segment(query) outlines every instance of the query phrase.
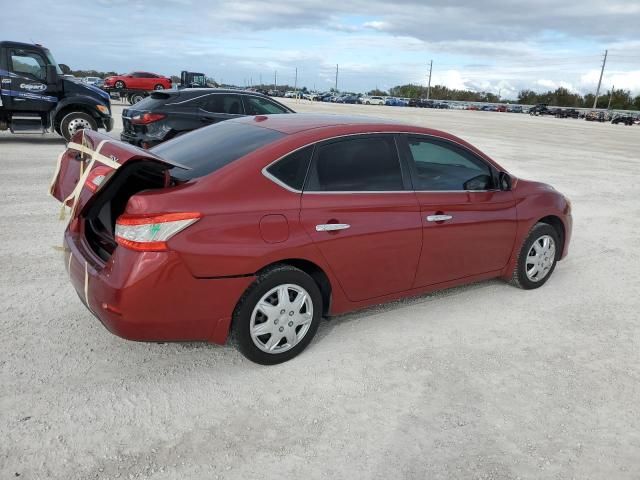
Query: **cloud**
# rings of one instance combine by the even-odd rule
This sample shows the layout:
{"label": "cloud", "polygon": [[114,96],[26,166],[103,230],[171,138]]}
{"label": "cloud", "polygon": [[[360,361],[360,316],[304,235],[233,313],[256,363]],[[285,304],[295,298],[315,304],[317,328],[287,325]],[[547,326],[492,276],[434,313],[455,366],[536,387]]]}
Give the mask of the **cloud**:
{"label": "cloud", "polygon": [[2,11],[0,26],[4,39],[45,43],[59,60],[76,68],[93,68],[123,72],[138,69],[173,75],[187,68],[242,85],[247,78],[272,77],[275,69],[283,79],[292,78],[298,67],[300,83],[309,85],[335,82],[335,64],[340,63],[340,88],[363,91],[376,86],[426,82],[427,61],[434,59],[434,81],[455,88],[470,88],[509,92],[522,88],[550,88],[555,85],[569,85],[582,93],[595,89],[603,50],[609,48],[610,54],[603,82],[607,89],[612,84],[640,93],[640,83],[638,78],[640,3],[617,0],[509,0],[394,0],[272,0],[215,0],[204,2],[192,0],[154,0],[152,6],[145,0],[99,0],[92,2],[72,0],[23,0]]}

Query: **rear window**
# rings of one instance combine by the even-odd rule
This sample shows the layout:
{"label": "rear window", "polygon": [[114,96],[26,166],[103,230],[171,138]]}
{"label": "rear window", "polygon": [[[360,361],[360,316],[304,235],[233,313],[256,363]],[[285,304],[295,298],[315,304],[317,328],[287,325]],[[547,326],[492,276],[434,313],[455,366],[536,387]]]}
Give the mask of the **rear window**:
{"label": "rear window", "polygon": [[130,108],[134,110],[144,110],[151,111],[154,109],[162,107],[169,101],[173,102],[177,102],[180,95],[180,93],[176,93],[154,92]]}
{"label": "rear window", "polygon": [[188,180],[201,177],[209,174],[242,157],[247,154],[283,137],[285,134],[273,130],[231,121],[225,121],[214,125],[196,130],[171,141],[161,144],[151,149],[154,154],[166,159],[183,165],[191,169],[189,170],[174,168],[171,175],[178,180]]}

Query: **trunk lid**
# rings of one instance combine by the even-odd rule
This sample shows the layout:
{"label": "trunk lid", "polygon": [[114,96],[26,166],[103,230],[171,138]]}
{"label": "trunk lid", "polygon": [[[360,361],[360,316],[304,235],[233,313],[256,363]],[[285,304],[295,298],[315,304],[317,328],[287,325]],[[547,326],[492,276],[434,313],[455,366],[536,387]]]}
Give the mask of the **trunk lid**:
{"label": "trunk lid", "polygon": [[130,162],[142,161],[151,162],[165,166],[169,169],[176,167],[183,169],[187,168],[178,164],[159,157],[150,152],[116,140],[103,133],[89,130],[82,130],[74,136],[64,152],[59,156],[57,166],[50,187],[50,194],[64,204],[62,206],[71,208],[71,217],[76,217],[90,200],[110,182],[119,168]]}

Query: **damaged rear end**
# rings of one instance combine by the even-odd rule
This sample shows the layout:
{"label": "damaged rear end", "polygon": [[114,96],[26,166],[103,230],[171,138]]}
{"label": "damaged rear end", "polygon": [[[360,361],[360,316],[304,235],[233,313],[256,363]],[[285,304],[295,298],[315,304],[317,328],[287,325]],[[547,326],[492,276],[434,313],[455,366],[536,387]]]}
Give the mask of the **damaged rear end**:
{"label": "damaged rear end", "polygon": [[[216,300],[210,298],[211,284],[194,278],[177,251],[170,250],[167,241],[200,220],[202,213],[180,208],[180,196],[195,184],[177,180],[172,174],[177,170],[185,171],[185,167],[97,132],[84,130],[77,134],[60,157],[50,189],[50,194],[62,203],[61,217],[71,212],[64,240],[65,260],[72,283],[84,304],[113,333],[130,340],[214,340]],[[188,312],[181,315],[175,308],[184,302],[189,306]]]}

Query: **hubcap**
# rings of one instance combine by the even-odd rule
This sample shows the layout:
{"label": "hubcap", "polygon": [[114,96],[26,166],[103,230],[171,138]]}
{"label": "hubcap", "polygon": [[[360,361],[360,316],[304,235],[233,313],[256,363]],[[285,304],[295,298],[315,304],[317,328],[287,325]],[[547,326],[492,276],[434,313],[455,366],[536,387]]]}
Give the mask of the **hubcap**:
{"label": "hubcap", "polygon": [[284,284],[273,288],[266,293],[255,306],[251,315],[250,328],[250,335],[255,345],[261,350],[267,353],[274,354],[282,353],[291,349],[301,341],[309,330],[313,317],[313,304],[310,296],[304,288],[293,284]]}
{"label": "hubcap", "polygon": [[72,137],[78,130],[86,129],[91,129],[91,125],[86,119],[80,118],[75,118],[70,121],[68,125],[68,131]]}
{"label": "hubcap", "polygon": [[527,255],[525,268],[527,277],[531,282],[539,282],[547,276],[555,261],[556,251],[555,243],[552,237],[548,235],[543,235],[536,240],[533,244]]}

